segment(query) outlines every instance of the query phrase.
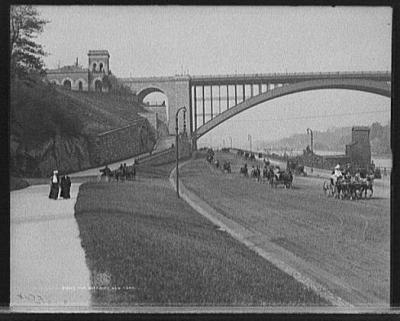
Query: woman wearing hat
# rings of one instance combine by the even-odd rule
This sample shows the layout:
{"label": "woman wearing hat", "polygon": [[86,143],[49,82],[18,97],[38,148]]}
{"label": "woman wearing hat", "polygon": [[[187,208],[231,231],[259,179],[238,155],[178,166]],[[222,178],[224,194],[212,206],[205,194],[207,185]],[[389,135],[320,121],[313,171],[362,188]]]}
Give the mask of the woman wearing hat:
{"label": "woman wearing hat", "polygon": [[49,198],[52,199],[56,200],[58,199],[59,189],[59,178],[58,171],[54,169],[53,174],[51,177],[50,186],[50,191]]}

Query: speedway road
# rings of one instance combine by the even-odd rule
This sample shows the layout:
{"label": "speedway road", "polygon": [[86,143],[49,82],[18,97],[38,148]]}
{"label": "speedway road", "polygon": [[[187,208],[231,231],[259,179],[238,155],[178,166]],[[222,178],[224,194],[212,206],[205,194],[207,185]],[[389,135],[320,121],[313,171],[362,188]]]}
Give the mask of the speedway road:
{"label": "speedway road", "polygon": [[[353,305],[363,307],[385,307],[389,306],[390,284],[390,184],[374,184],[374,195],[372,199],[355,201],[340,200],[325,196],[322,190],[323,179],[294,176],[293,189],[285,189],[281,186],[276,189],[239,175],[239,169],[245,162],[243,158],[229,153],[216,153],[216,157],[222,163],[226,159],[232,162],[232,174],[223,173],[202,159],[192,160],[181,168],[181,179],[183,184],[220,213],[247,228],[262,233],[272,242],[309,264],[310,270],[314,267],[341,281],[350,291],[351,295],[344,298]],[[250,169],[252,163],[247,162]]]}

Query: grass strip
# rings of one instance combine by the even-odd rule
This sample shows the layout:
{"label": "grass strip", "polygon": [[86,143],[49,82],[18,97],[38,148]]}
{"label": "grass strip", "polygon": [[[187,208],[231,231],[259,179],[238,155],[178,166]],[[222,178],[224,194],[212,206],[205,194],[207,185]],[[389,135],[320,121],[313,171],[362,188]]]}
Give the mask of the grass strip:
{"label": "grass strip", "polygon": [[229,305],[262,306],[314,306],[329,305],[326,301],[229,236],[197,213],[183,201],[178,199],[166,179],[148,179],[137,182],[123,183],[88,183],[81,185],[75,209],[75,213],[86,258],[91,274],[93,290],[92,299],[94,305],[157,305],[168,306],[172,305],[213,306]]}

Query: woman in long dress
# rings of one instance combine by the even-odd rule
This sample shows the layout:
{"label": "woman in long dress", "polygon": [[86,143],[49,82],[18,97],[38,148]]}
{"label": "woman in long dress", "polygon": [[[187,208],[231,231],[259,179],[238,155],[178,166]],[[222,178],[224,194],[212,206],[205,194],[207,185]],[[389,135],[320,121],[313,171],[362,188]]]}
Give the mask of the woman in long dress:
{"label": "woman in long dress", "polygon": [[61,191],[60,196],[61,197],[65,199],[69,199],[70,197],[70,193],[71,181],[69,177],[70,176],[67,176],[63,175],[61,179],[61,184],[60,182],[61,187]]}
{"label": "woman in long dress", "polygon": [[58,171],[56,170],[54,170],[51,178],[50,187],[50,191],[49,198],[52,199],[56,200],[58,199],[59,189],[59,180]]}

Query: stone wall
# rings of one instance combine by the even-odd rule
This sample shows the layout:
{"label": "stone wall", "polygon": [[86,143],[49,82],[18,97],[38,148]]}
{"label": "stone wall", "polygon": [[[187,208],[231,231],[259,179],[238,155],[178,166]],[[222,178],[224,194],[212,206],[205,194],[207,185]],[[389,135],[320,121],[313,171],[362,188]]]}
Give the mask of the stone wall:
{"label": "stone wall", "polygon": [[154,131],[149,123],[146,119],[140,119],[131,125],[99,134],[96,138],[94,147],[91,154],[93,155],[93,162],[98,166],[115,162],[135,156],[143,153],[150,152],[155,144],[156,140]]}
{"label": "stone wall", "polygon": [[[140,164],[143,163],[154,166],[170,163],[176,161],[176,148],[172,148],[160,152],[144,158],[139,161]],[[190,142],[186,136],[180,135],[179,142],[179,159],[184,159],[190,157],[192,154],[191,146]]]}

